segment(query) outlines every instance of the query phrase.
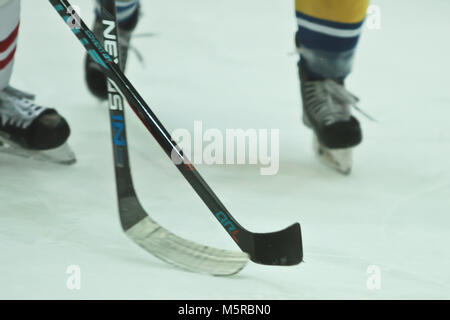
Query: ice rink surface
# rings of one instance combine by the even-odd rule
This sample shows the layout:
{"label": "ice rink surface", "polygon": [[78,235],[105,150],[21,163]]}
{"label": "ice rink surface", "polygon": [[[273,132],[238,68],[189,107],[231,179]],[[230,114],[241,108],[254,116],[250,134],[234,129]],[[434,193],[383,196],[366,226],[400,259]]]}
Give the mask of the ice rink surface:
{"label": "ice rink surface", "polygon": [[[145,59],[142,64],[131,52],[127,74],[169,131],[178,128],[193,129],[194,120],[202,120],[205,128],[233,128],[280,129],[280,172],[273,176],[260,176],[258,165],[198,166],[199,171],[235,217],[252,232],[278,231],[296,221],[302,224],[305,262],[295,267],[269,267],[251,263],[239,274],[230,278],[194,274],[178,270],[149,255],[127,239],[120,229],[116,200],[107,106],[91,96],[84,83],[82,68],[84,50],[49,4],[23,0],[21,30],[12,85],[37,94],[39,103],[57,108],[70,122],[72,129],[70,143],[79,158],[76,165],[68,167],[0,155],[0,298],[63,299],[399,299],[450,299],[450,119],[449,60],[450,2],[446,0],[426,1],[374,1],[382,10],[381,30],[364,30],[353,73],[346,84],[349,89],[362,99],[360,106],[380,121],[375,124],[358,115],[364,130],[364,143],[355,150],[353,174],[347,178],[323,167],[315,160],[311,148],[311,133],[300,124],[300,108],[294,37],[296,25],[292,1],[216,1],[200,0],[144,1],[142,18],[135,34],[153,33],[151,37],[136,37],[132,42]],[[127,109],[128,130],[133,174],[139,198],[150,215],[162,225],[183,237],[222,248],[238,249],[131,111]],[[81,290],[69,290],[66,284],[70,264],[81,267]],[[369,266],[376,266],[380,271],[381,286],[377,291],[367,288]],[[73,0],[80,7],[83,19],[91,26],[93,1]]]}

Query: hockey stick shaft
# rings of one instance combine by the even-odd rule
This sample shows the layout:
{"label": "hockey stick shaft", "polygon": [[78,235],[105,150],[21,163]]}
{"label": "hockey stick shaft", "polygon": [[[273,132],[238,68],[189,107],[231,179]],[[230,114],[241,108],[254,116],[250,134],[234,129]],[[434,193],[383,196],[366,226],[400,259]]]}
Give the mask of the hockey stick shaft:
{"label": "hockey stick shaft", "polygon": [[[111,129],[111,137],[114,161],[114,166],[117,196],[119,203],[119,208],[121,208],[121,200],[130,197],[137,198],[132,181],[128,147],[127,134],[125,118],[125,107],[126,103],[123,95],[114,80],[107,78],[109,117]],[[117,29],[117,24],[115,0],[101,0],[101,18],[104,25],[103,42],[108,42],[107,50],[110,55],[119,67],[122,62],[120,55],[119,42],[119,37]],[[127,210],[126,214],[120,212],[121,224],[124,230],[128,230],[140,220],[146,217],[146,213],[142,210]]]}
{"label": "hockey stick shaft", "polygon": [[251,241],[246,241],[246,234],[245,230],[231,215],[212,190],[207,184],[194,167],[184,155],[181,149],[176,143],[141,96],[122,72],[111,57],[71,6],[69,2],[65,0],[49,0],[50,2],[66,23],[74,23],[70,27],[79,40],[86,48],[93,59],[102,67],[105,74],[115,82],[122,92],[133,110],[172,161],[217,219],[228,232],[243,251],[251,251]]}
{"label": "hockey stick shaft", "polygon": [[[127,142],[125,112],[124,107],[126,103],[122,93],[112,79],[108,79],[108,101],[110,113],[111,136],[114,160],[116,189],[119,207],[119,215],[122,227],[129,238],[148,252],[168,263],[186,270],[217,275],[232,275],[243,269],[248,260],[248,256],[242,252],[233,252],[210,247],[181,238],[160,225],[150,217],[140,204],[134,189],[131,173]],[[101,37],[108,52],[118,65],[123,65],[120,56],[118,27],[115,0],[101,0],[100,16],[103,27],[103,36]]]}

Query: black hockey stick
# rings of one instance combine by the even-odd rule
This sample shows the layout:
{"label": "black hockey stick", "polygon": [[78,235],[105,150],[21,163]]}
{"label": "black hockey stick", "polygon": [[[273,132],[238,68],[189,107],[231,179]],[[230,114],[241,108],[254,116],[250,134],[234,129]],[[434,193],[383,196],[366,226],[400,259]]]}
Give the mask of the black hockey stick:
{"label": "black hockey stick", "polygon": [[[129,161],[124,110],[125,100],[119,88],[112,79],[108,79],[108,91],[112,140],[114,159],[117,196],[118,194],[120,220],[123,229],[130,238],[146,250],[164,261],[190,271],[207,273],[215,275],[231,275],[240,271],[247,264],[248,256],[244,253],[216,249],[181,238],[159,225],[149,217],[141,205],[134,190]],[[108,52],[114,59],[116,64],[121,65],[120,60],[119,39],[116,16],[115,0],[101,0],[101,19],[104,27],[103,34],[104,47],[108,48]]]}
{"label": "black hockey stick", "polygon": [[[114,62],[113,58],[109,55],[71,6],[67,0],[49,0],[56,10],[66,22],[74,21],[75,25],[70,26],[72,30],[94,60],[103,68],[104,72],[117,86],[125,97],[131,107],[159,144],[206,205],[241,249],[250,255],[251,260],[257,263],[269,265],[294,265],[301,262],[303,255],[300,225],[296,223],[281,231],[270,233],[253,233],[242,227],[231,215],[180,149],[140,95]],[[136,220],[145,218],[139,209],[134,214]],[[133,226],[125,224],[123,229],[128,230]]]}

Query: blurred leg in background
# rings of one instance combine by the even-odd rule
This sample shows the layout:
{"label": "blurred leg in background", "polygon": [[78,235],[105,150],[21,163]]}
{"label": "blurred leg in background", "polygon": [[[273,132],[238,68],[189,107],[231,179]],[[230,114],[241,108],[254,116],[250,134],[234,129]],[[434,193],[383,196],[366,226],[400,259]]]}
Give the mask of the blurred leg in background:
{"label": "blurred leg in background", "polygon": [[[13,145],[16,147],[32,150],[44,150],[57,148],[65,143],[70,134],[70,129],[66,121],[53,109],[47,108],[39,105],[34,102],[34,96],[32,95],[10,87],[10,81],[13,71],[14,58],[17,46],[17,41],[19,33],[20,9],[20,0],[0,0],[0,149],[8,149],[5,147]],[[36,78],[36,81],[40,81],[40,75],[31,75]],[[29,61],[30,65],[34,61]],[[32,59],[32,53],[29,58]]]}
{"label": "blurred leg in background", "polygon": [[350,149],[362,142],[362,133],[358,120],[351,115],[351,107],[359,101],[356,97],[345,89],[344,80],[350,74],[356,49],[370,0],[296,0],[296,15],[298,23],[298,30],[295,38],[300,57],[298,65],[303,106],[303,121],[306,126],[314,131],[316,152],[326,164],[345,174],[351,173],[351,156]]}
{"label": "blurred leg in background", "polygon": [[[119,40],[121,64],[120,66],[122,70],[125,70],[128,54],[130,40],[132,33],[136,26],[138,21],[140,9],[140,0],[116,0],[117,19],[119,26]],[[106,79],[100,66],[92,60],[90,56],[86,54],[85,63],[85,77],[88,88],[93,95],[102,100],[107,100],[107,86]],[[103,37],[103,25],[100,20],[100,0],[96,0],[96,4],[95,13],[96,17],[94,22],[93,31],[97,38],[102,41]]]}

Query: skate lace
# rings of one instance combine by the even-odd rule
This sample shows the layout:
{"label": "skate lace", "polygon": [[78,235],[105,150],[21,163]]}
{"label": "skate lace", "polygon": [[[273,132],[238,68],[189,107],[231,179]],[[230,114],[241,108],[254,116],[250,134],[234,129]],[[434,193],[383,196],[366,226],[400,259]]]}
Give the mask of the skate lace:
{"label": "skate lace", "polygon": [[34,95],[27,93],[11,87],[8,87],[1,91],[0,92],[0,120],[2,126],[10,125],[21,128],[27,128],[46,108],[36,104],[33,101]]}
{"label": "skate lace", "polygon": [[357,106],[359,98],[347,90],[342,84],[330,79],[327,79],[322,81],[308,81],[305,85],[305,92],[308,103],[306,104],[309,106],[308,111],[313,114],[313,117],[318,120],[318,121],[327,125],[340,121],[349,121],[351,114],[350,108],[352,107],[370,120],[375,121],[376,120]]}
{"label": "skate lace", "polygon": [[147,33],[134,34],[130,37],[130,41],[128,41],[124,39],[119,37],[119,45],[126,50],[130,49],[129,50],[134,53],[139,63],[143,66],[145,65],[145,60],[139,49],[132,44],[131,41],[132,39],[141,38],[148,38],[153,37],[157,34],[149,32]]}

